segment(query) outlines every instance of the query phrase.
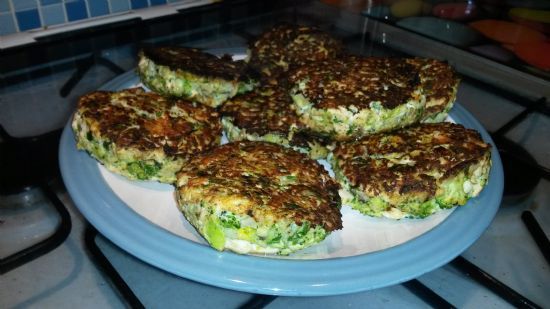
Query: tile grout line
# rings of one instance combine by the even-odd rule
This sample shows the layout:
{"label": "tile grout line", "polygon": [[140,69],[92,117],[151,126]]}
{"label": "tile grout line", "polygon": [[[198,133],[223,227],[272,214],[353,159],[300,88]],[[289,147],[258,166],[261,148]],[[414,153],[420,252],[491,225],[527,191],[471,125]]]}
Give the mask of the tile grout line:
{"label": "tile grout line", "polygon": [[9,0],[8,3],[10,7],[10,14],[14,23],[16,32],[21,32],[17,21],[15,9],[14,5],[12,0]]}

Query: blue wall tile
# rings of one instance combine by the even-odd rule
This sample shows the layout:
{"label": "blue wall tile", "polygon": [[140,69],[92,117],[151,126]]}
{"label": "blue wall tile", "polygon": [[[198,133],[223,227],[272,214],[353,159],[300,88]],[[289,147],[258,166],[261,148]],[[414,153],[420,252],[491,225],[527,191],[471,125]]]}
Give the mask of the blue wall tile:
{"label": "blue wall tile", "polygon": [[65,17],[65,16],[62,4],[52,4],[54,5],[43,6],[41,9],[43,24],[48,26],[53,25],[64,23],[66,22]]}
{"label": "blue wall tile", "polygon": [[150,0],[151,6],[165,4],[168,2],[165,0]]}
{"label": "blue wall tile", "polygon": [[48,26],[100,16],[116,13],[126,12],[132,9],[140,9],[152,6],[163,5],[168,3],[181,2],[186,0],[0,0],[0,34],[6,34],[38,28],[44,26]]}
{"label": "blue wall tile", "polygon": [[90,13],[91,17],[99,16],[109,14],[109,8],[107,0],[94,0],[88,2],[89,8]]}
{"label": "blue wall tile", "polygon": [[47,5],[60,3],[63,1],[61,0],[40,0],[41,5]]}
{"label": "blue wall tile", "polygon": [[138,9],[148,7],[148,3],[147,0],[131,0],[131,5],[132,9]]}
{"label": "blue wall tile", "polygon": [[0,12],[6,12],[10,11],[10,7],[9,2],[8,0],[0,0]]}
{"label": "blue wall tile", "polygon": [[12,0],[12,2],[14,9],[16,12],[30,9],[37,8],[37,1],[35,0]]}
{"label": "blue wall tile", "polygon": [[0,14],[0,35],[5,35],[9,34],[14,33],[18,30],[17,29],[14,22],[13,17],[11,14]]}
{"label": "blue wall tile", "polygon": [[17,12],[16,11],[16,16],[19,28],[20,31],[24,31],[41,27],[40,19],[39,14],[37,9],[33,9],[29,10]]}
{"label": "blue wall tile", "polygon": [[65,3],[65,9],[66,7],[68,21],[74,21],[83,19],[88,18],[88,14],[86,10],[86,5],[84,1],[82,0],[77,0],[79,1],[69,2]]}
{"label": "blue wall tile", "polygon": [[111,10],[113,13],[118,12],[128,11],[130,9],[129,2],[128,0],[110,0],[111,6]]}

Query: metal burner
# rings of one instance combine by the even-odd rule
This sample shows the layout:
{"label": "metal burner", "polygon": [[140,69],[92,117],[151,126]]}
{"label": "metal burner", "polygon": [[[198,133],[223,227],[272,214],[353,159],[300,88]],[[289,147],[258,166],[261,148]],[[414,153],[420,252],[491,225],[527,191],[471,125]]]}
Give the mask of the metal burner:
{"label": "metal burner", "polygon": [[537,167],[537,163],[531,154],[518,144],[502,136],[492,136],[500,154],[503,166],[505,176],[504,181],[504,198],[508,200],[519,200],[529,195],[535,188],[538,184],[541,178],[541,172]]}
{"label": "metal burner", "polygon": [[59,175],[58,158],[58,147],[61,134],[61,130],[52,131],[36,137],[15,138],[11,136],[0,125],[0,136],[3,140],[0,144],[0,163],[2,171],[0,174],[0,194],[5,195],[19,193],[30,189],[57,177]]}

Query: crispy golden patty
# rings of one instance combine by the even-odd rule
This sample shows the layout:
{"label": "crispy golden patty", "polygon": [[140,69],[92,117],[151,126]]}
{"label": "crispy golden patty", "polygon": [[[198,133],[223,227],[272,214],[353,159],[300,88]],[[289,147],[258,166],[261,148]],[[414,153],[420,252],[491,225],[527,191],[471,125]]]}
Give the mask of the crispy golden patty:
{"label": "crispy golden patty", "polygon": [[367,57],[353,57],[342,59],[319,62],[303,66],[294,71],[290,75],[291,93],[297,113],[301,116],[301,120],[311,129],[339,140],[346,140],[370,134],[400,128],[418,122],[425,105],[425,97],[422,92],[419,76],[417,68],[402,59]]}
{"label": "crispy golden patty", "polygon": [[229,98],[239,93],[248,91],[254,88],[255,84],[252,71],[244,61],[233,61],[228,55],[220,58],[197,49],[174,46],[145,48],[140,51],[139,56],[138,72],[143,83],[151,89],[161,94],[191,99],[216,108]]}
{"label": "crispy golden patty", "polygon": [[342,228],[338,190],[338,185],[317,162],[298,152],[272,143],[243,141],[223,145],[190,160],[178,173],[177,190],[178,202],[185,216],[214,248],[221,250],[226,248],[243,253],[251,252],[287,254],[318,242],[332,231]]}
{"label": "crispy golden patty", "polygon": [[230,141],[245,140],[274,142],[285,146],[289,146],[301,152],[308,153],[315,159],[326,157],[329,148],[332,143],[328,138],[319,135],[306,128],[296,114],[292,107],[292,100],[287,90],[279,86],[265,85],[250,92],[232,98],[221,107],[222,123],[225,131]]}
{"label": "crispy golden patty", "polygon": [[169,183],[175,181],[175,173],[189,157],[219,144],[221,131],[218,113],[210,107],[180,99],[169,99],[154,93],[147,93],[138,87],[117,92],[101,91],[92,92],[81,97],[72,124],[76,137],[78,147],[89,152],[109,169],[132,179],[155,180]]}
{"label": "crispy golden patty", "polygon": [[441,208],[446,208],[465,204],[469,198],[477,196],[486,183],[491,163],[490,156],[490,145],[484,142],[478,132],[456,124],[444,122],[432,124],[419,124],[405,129],[368,136],[356,141],[343,143],[337,146],[333,154],[332,161],[336,176],[346,190],[341,192],[346,203],[366,214],[374,216],[384,216],[399,218],[404,216],[425,217]]}
{"label": "crispy golden patty", "polygon": [[421,119],[422,122],[440,122],[444,120],[455,102],[460,80],[453,68],[447,63],[433,59],[417,58],[411,58],[406,61],[419,69],[419,74],[423,91],[426,97],[426,106]]}
{"label": "crispy golden patty", "polygon": [[341,42],[328,34],[314,27],[285,24],[274,27],[266,31],[250,44],[249,51],[249,62],[252,67],[267,76],[276,78],[288,70],[308,63],[337,57],[343,54],[343,46]]}

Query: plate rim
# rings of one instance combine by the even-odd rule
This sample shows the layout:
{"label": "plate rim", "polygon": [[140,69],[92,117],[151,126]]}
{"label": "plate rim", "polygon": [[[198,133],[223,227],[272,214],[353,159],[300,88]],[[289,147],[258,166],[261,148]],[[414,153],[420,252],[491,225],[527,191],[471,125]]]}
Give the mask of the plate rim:
{"label": "plate rim", "polygon": [[[73,133],[70,125],[72,118],[64,128],[59,148],[59,162],[63,180],[72,199],[85,218],[99,231],[119,247],[147,263],[179,276],[202,283],[228,289],[253,293],[286,296],[322,296],[346,294],[379,288],[407,281],[446,264],[460,254],[476,241],[491,223],[500,205],[503,189],[503,173],[501,160],[496,147],[490,136],[480,123],[463,107],[457,102],[450,113],[456,122],[479,131],[485,141],[491,144],[492,167],[490,173],[489,182],[479,196],[474,199],[478,205],[472,206],[472,201],[456,209],[442,222],[423,234],[402,244],[379,251],[348,257],[313,260],[276,259],[216,251],[207,246],[178,236],[142,217],[122,202],[105,182],[94,159],[85,152],[77,150]],[[116,90],[126,88],[136,82],[137,76],[132,69],[102,86],[99,90]],[[460,223],[465,219],[475,220],[476,224],[466,226]],[[139,242],[132,236],[140,236]]]}

